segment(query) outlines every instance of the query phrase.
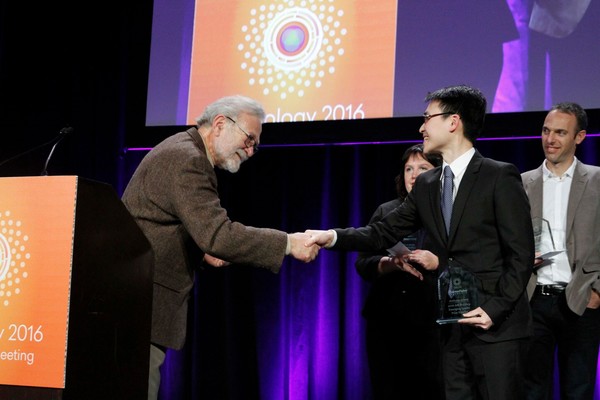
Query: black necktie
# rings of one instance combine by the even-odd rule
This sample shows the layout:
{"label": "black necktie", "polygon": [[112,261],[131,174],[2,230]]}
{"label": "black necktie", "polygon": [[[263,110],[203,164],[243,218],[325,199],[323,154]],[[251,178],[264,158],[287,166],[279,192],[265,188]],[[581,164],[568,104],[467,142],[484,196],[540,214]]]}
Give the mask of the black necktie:
{"label": "black necktie", "polygon": [[444,177],[442,194],[441,203],[442,213],[444,218],[446,230],[447,234],[449,234],[451,218],[453,202],[453,180],[454,176],[449,166],[444,167]]}

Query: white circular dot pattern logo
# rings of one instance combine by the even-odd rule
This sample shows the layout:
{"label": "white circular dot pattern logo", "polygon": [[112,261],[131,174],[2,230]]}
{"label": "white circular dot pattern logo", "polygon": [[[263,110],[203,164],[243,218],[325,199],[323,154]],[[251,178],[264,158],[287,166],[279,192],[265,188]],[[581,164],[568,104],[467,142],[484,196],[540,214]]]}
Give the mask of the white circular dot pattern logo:
{"label": "white circular dot pattern logo", "polygon": [[27,278],[28,275],[26,269],[27,262],[30,258],[30,254],[26,250],[26,244],[30,238],[23,232],[21,221],[12,218],[10,211],[6,211],[0,215],[0,302],[1,306],[8,306],[13,296],[19,295],[21,291],[20,286],[22,280]]}
{"label": "white circular dot pattern logo", "polygon": [[242,25],[243,40],[237,48],[244,58],[240,66],[248,75],[248,85],[261,87],[264,95],[277,95],[282,101],[291,96],[304,97],[306,89],[322,87],[324,78],[336,72],[335,60],[344,55],[342,39],[347,33],[347,29],[342,26],[344,11],[335,7],[335,0],[281,0],[251,9],[247,23]]}

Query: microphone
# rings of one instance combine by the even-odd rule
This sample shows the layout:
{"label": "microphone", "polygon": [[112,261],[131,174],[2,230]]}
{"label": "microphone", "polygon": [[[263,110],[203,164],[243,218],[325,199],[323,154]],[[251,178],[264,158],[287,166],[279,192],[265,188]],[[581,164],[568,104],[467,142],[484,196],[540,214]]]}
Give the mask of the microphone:
{"label": "microphone", "polygon": [[[56,142],[50,154],[51,155],[54,150],[54,148],[59,141],[65,136],[75,130],[71,127],[65,127],[59,131],[58,135],[49,141],[34,147],[0,162],[0,166],[1,166],[12,161],[28,154],[48,145],[54,142]],[[49,157],[42,173],[43,175],[46,171],[47,166],[49,159]]]}
{"label": "microphone", "polygon": [[51,149],[51,150],[46,160],[44,167],[39,175],[43,176],[47,176],[48,175],[47,168],[54,151],[59,142],[61,142],[64,137],[69,134],[75,130],[71,127],[64,127],[59,131],[59,135],[54,139],[53,139],[55,142]]}

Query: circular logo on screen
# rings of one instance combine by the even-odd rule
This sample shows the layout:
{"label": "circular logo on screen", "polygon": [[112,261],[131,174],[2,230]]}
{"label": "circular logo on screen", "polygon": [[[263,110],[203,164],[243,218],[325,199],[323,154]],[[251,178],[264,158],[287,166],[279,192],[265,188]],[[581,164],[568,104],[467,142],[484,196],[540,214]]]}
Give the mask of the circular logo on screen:
{"label": "circular logo on screen", "polygon": [[322,47],[323,35],[323,27],[318,17],[311,10],[295,7],[280,12],[270,21],[264,33],[263,47],[264,53],[270,64],[281,70],[288,71],[298,70],[307,66],[318,57],[318,54]]}
{"label": "circular logo on screen", "polygon": [[12,297],[21,293],[20,285],[23,279],[27,278],[26,263],[30,259],[30,255],[26,250],[26,244],[29,238],[22,230],[21,221],[12,219],[10,211],[6,211],[0,215],[0,304],[4,306],[8,306]]}
{"label": "circular logo on screen", "polygon": [[292,96],[303,97],[307,90],[319,89],[325,84],[327,77],[336,73],[336,60],[343,55],[345,51],[342,45],[342,38],[347,35],[347,29],[342,26],[344,11],[335,7],[335,0],[320,0],[288,1],[280,0],[251,9],[247,23],[241,26],[243,38],[237,49],[242,53],[243,59],[240,67],[248,76],[248,85],[261,87],[263,95],[275,95],[283,100]]}

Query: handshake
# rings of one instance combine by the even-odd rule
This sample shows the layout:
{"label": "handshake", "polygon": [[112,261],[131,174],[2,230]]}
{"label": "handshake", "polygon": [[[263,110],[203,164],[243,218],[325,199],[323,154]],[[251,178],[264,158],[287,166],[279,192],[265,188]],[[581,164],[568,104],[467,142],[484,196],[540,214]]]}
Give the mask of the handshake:
{"label": "handshake", "polygon": [[[321,247],[329,247],[334,239],[334,235],[333,231],[315,230],[308,230],[303,233],[300,232],[296,233],[288,234],[289,250],[289,254],[300,261],[307,263],[312,261],[316,258]],[[224,267],[230,265],[230,263],[205,253],[204,258],[204,262],[214,267]]]}
{"label": "handshake", "polygon": [[296,233],[288,234],[290,249],[289,255],[290,255],[299,260],[305,262],[313,261],[317,257],[319,250],[323,247],[330,247],[332,244],[336,234],[331,230],[307,230],[303,233],[300,232]]}

